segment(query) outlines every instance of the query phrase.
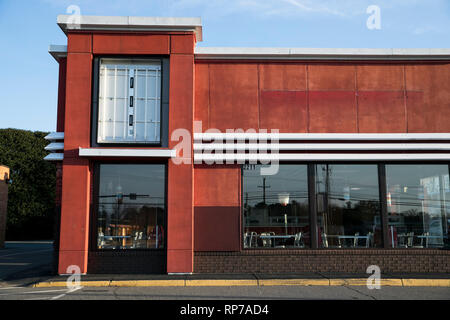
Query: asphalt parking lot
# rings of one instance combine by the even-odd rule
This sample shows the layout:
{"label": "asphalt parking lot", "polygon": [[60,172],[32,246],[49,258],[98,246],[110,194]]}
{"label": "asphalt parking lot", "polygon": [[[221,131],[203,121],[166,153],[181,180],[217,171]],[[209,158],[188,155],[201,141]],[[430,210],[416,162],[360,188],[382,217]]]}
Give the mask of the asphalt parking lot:
{"label": "asphalt parking lot", "polygon": [[383,287],[371,290],[361,286],[286,286],[252,287],[220,286],[222,287],[84,287],[80,289],[54,288],[8,287],[0,287],[0,300],[241,300],[323,300],[450,300],[450,288],[436,287]]}

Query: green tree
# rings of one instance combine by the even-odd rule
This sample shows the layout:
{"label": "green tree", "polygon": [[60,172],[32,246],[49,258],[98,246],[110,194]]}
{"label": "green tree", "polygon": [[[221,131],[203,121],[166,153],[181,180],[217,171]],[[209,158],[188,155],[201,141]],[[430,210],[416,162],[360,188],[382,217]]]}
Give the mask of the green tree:
{"label": "green tree", "polygon": [[7,240],[40,240],[53,238],[55,215],[55,193],[56,171],[54,163],[42,160],[48,153],[43,149],[49,142],[43,138],[49,133],[37,131],[35,132],[16,129],[0,129],[0,163],[9,167],[11,171],[12,184],[9,185],[6,236]]}

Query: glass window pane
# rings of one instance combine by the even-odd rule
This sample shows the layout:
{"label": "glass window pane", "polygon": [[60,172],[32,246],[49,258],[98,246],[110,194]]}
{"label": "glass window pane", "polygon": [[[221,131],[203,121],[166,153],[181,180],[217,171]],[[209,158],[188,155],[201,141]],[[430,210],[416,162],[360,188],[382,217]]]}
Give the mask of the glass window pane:
{"label": "glass window pane", "polygon": [[382,247],[382,236],[378,179],[378,165],[343,165],[339,164],[333,165],[321,164],[316,166],[316,183],[318,236],[320,247],[331,248],[355,248]]}
{"label": "glass window pane", "polygon": [[[99,91],[99,107],[98,132],[97,143],[118,143],[122,142],[133,143],[160,142],[160,136],[158,132],[160,127],[161,89],[161,63],[158,61],[138,59],[107,59],[100,60]],[[133,117],[136,121],[129,122],[129,118]],[[133,87],[129,86],[133,77]]]}
{"label": "glass window pane", "polygon": [[244,225],[244,248],[260,247],[277,248],[299,248],[310,247],[309,213],[308,207],[307,165],[280,165],[278,174],[265,176],[260,174],[261,165],[243,165],[243,203]]}
{"label": "glass window pane", "polygon": [[97,248],[102,249],[159,249],[165,247],[165,165],[100,164],[99,191],[97,200]]}
{"label": "glass window pane", "polygon": [[418,248],[436,248],[449,247],[450,206],[449,169],[448,165],[386,165],[387,201],[389,233],[389,237],[392,247],[399,248],[413,247]]}

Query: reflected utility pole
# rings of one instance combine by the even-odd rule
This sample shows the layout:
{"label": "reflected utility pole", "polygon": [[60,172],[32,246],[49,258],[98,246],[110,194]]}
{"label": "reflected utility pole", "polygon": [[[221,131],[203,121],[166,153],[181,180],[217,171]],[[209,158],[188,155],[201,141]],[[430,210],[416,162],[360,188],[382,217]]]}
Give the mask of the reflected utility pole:
{"label": "reflected utility pole", "polygon": [[270,188],[270,186],[266,186],[266,178],[263,178],[263,184],[262,186],[258,186],[258,188],[262,188],[263,190],[263,203],[265,206],[266,202],[266,189]]}

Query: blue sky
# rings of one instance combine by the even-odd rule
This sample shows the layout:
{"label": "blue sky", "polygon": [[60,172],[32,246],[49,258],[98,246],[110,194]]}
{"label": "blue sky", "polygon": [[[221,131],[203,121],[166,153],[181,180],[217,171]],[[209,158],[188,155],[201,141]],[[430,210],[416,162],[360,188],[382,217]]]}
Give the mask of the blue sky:
{"label": "blue sky", "polygon": [[[197,46],[282,47],[348,48],[450,48],[450,0],[77,0],[0,0],[0,71],[0,128],[18,128],[31,130],[54,131],[56,124],[58,65],[47,52],[49,44],[66,44],[66,37],[56,24],[57,14],[65,14],[69,5],[78,5],[83,15],[171,16],[180,17],[202,17],[204,41]],[[377,5],[381,11],[381,30],[369,30],[365,23],[370,16],[365,10],[371,5]]]}

